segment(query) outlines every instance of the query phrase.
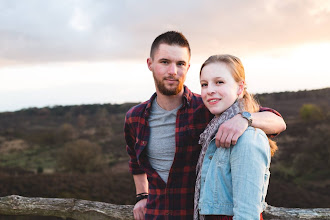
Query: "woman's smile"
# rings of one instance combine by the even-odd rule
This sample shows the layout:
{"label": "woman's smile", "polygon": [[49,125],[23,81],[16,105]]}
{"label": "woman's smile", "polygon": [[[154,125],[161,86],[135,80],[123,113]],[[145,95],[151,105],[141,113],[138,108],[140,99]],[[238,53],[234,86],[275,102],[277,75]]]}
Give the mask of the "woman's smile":
{"label": "woman's smile", "polygon": [[214,105],[220,102],[221,99],[219,98],[210,98],[212,99],[208,99],[207,101],[210,105]]}

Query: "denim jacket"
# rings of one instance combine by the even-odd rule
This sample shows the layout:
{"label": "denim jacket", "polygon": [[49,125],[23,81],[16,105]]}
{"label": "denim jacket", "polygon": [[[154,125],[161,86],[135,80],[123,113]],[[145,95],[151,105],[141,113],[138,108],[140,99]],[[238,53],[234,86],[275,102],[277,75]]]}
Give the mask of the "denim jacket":
{"label": "denim jacket", "polygon": [[201,187],[199,205],[199,213],[202,215],[225,215],[234,216],[234,219],[260,219],[260,215],[266,206],[265,199],[269,181],[269,171],[271,156],[269,142],[267,137],[263,131],[249,126],[238,140],[236,145],[229,148],[217,148],[214,139],[210,142],[203,161],[201,177]]}

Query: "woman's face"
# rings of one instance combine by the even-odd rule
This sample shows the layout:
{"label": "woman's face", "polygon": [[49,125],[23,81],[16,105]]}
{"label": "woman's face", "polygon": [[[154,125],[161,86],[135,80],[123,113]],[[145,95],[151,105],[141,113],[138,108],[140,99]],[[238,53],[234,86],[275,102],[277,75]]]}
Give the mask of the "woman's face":
{"label": "woman's face", "polygon": [[238,95],[242,92],[241,87],[234,79],[229,69],[224,63],[216,62],[217,63],[212,63],[205,66],[202,70],[200,78],[201,90],[201,95],[204,103],[211,113],[218,116],[233,104],[238,97]]}

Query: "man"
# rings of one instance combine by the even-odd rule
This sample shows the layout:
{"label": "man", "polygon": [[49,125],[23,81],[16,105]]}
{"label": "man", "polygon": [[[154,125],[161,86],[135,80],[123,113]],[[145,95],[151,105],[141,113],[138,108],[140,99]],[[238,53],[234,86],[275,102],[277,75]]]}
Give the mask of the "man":
{"label": "man", "polygon": [[[137,197],[137,202],[133,211],[135,219],[192,219],[193,214],[194,188],[196,177],[196,165],[201,147],[198,143],[200,133],[204,130],[207,124],[213,117],[203,104],[202,100],[199,95],[192,93],[184,84],[187,72],[190,66],[191,51],[188,41],[181,33],[171,31],[160,35],[154,41],[151,48],[150,56],[147,60],[148,68],[152,72],[155,83],[156,92],[149,100],[134,107],[127,112],[125,122],[125,130],[126,148],[130,158],[129,166],[135,182]],[[267,112],[251,113],[246,116],[238,115],[225,123],[220,127],[216,137],[217,146],[228,147],[236,142],[239,137],[251,123],[255,127],[261,128],[267,133],[279,133],[285,129],[285,124],[282,118],[269,111]]]}

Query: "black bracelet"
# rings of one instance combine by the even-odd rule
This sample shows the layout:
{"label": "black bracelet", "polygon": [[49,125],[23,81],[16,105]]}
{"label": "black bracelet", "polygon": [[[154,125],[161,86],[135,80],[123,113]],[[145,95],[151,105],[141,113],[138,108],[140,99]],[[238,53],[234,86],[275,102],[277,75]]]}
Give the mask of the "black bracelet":
{"label": "black bracelet", "polygon": [[140,193],[136,195],[136,203],[140,201],[141,200],[149,198],[148,197],[148,193]]}
{"label": "black bracelet", "polygon": [[137,197],[141,195],[148,195],[148,193],[146,192],[142,192],[144,193],[140,193],[135,196]]}

